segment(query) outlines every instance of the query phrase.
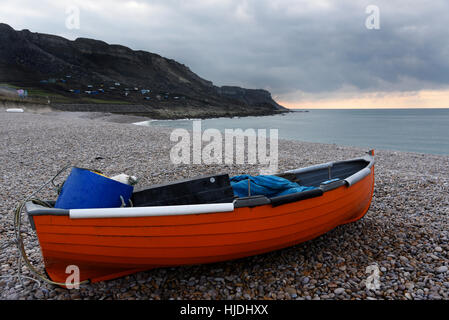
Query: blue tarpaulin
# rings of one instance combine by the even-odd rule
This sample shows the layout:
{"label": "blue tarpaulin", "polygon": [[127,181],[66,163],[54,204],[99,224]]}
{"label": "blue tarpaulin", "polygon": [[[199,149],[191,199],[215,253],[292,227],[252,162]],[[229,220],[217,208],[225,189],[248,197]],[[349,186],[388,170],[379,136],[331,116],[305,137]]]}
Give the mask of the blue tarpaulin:
{"label": "blue tarpaulin", "polygon": [[230,180],[234,193],[238,197],[248,197],[248,180],[250,180],[250,196],[263,195],[269,198],[273,197],[310,190],[315,189],[315,187],[302,186],[297,183],[288,180],[277,176],[269,175],[249,176],[251,175],[239,175],[231,178]]}

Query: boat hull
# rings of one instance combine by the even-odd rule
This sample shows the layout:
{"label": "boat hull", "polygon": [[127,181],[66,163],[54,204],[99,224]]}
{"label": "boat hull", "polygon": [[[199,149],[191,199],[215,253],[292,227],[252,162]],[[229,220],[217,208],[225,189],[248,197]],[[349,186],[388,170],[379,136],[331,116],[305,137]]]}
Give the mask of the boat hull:
{"label": "boat hull", "polygon": [[67,216],[41,215],[33,218],[44,260],[46,272],[53,281],[65,283],[70,272],[66,273],[67,267],[75,265],[79,268],[80,281],[87,280],[94,282],[111,279],[140,271],[161,267],[209,263],[242,258],[288,247],[317,237],[340,225],[356,221],[363,217],[370,207],[374,185],[374,165],[370,174],[357,183],[349,187],[345,185],[324,193],[322,196],[274,207],[270,205],[236,208],[233,212],[172,216],[122,218],[71,219]]}

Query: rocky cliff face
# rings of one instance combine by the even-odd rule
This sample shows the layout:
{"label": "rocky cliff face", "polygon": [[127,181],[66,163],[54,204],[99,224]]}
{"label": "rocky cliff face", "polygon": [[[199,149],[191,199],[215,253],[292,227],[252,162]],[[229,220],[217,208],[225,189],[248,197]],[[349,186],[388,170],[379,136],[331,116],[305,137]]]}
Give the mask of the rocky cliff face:
{"label": "rocky cliff face", "polygon": [[245,104],[249,106],[253,105],[257,105],[270,104],[279,109],[285,108],[275,102],[272,98],[270,92],[260,89],[247,89],[239,87],[233,86],[223,86],[221,87],[216,87],[217,93],[222,96],[240,101]]}
{"label": "rocky cliff face", "polygon": [[[135,51],[121,45],[110,45],[102,41],[82,38],[71,41],[61,37],[47,34],[33,33],[27,30],[17,31],[5,24],[0,24],[0,82],[28,85],[38,85],[42,79],[65,79],[70,75],[69,85],[74,88],[83,88],[90,85],[97,86],[102,83],[106,88],[119,81],[121,88],[129,87],[148,88],[155,93],[169,94],[178,98],[169,102],[172,109],[179,106],[184,109],[188,107],[220,111],[238,114],[247,108],[246,113],[257,113],[266,114],[284,109],[271,98],[271,94],[264,90],[254,90],[235,87],[219,87],[193,73],[188,67],[173,60],[165,58],[153,53],[142,51]],[[131,103],[147,104],[149,108],[156,108],[168,103],[159,97],[150,101],[142,101],[142,97],[136,96],[127,96]],[[51,86],[47,87],[69,97],[66,86]],[[109,97],[114,96],[114,100],[126,99],[116,91],[104,93]]]}

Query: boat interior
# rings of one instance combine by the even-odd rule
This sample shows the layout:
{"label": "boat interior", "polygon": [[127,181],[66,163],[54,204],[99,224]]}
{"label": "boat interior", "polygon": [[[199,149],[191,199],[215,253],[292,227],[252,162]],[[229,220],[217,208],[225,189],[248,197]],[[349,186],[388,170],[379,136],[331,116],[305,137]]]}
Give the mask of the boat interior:
{"label": "boat interior", "polygon": [[278,206],[284,204],[321,196],[326,192],[335,189],[344,185],[351,185],[366,176],[370,172],[370,168],[374,162],[369,158],[358,159],[334,162],[288,171],[277,175],[303,186],[315,187],[315,189],[291,194],[268,198],[261,196],[256,196],[236,199],[235,207],[255,206],[267,204],[274,206]]}
{"label": "boat interior", "polygon": [[[371,155],[365,157],[343,161],[331,162],[299,169],[287,171],[276,175],[297,183],[302,186],[311,186],[315,189],[268,198],[262,195],[256,195],[238,198],[233,195],[232,189],[228,183],[229,177],[226,175],[218,175],[213,178],[205,177],[183,180],[180,184],[172,183],[150,187],[151,192],[145,194],[141,207],[219,203],[223,203],[234,202],[234,208],[245,207],[253,207],[270,204],[274,207],[288,203],[295,202],[321,196],[326,192],[340,187],[344,185],[350,186],[370,174],[374,159]],[[55,201],[48,201],[49,207],[44,207],[30,201],[27,205],[26,210],[30,216],[37,215],[51,214],[60,215],[68,215],[69,210],[53,208]],[[149,203],[144,202],[149,198],[153,198],[158,199],[158,195],[164,196],[168,199],[165,203],[160,201]],[[218,187],[216,182],[213,190],[206,184],[210,181],[215,182],[215,178],[222,183]],[[186,188],[188,183],[187,189],[195,191],[190,194],[181,188]],[[134,197],[139,191],[133,194]],[[181,192],[182,197],[178,196]],[[176,194],[176,198],[172,197]]]}
{"label": "boat interior", "polygon": [[288,172],[278,175],[291,181],[296,182],[301,185],[307,186],[320,187],[321,184],[327,181],[334,180],[334,179],[343,180],[363,169],[369,164],[364,160],[360,159],[361,160],[357,160],[347,161],[341,162],[329,163],[329,166],[319,167],[310,171],[300,172],[294,173],[296,171]]}

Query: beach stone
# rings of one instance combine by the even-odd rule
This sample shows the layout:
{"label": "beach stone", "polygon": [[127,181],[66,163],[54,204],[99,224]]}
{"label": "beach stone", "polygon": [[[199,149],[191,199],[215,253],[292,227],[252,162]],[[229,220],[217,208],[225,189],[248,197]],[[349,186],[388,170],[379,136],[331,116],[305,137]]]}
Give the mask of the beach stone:
{"label": "beach stone", "polygon": [[345,291],[345,289],[343,288],[338,288],[334,290],[334,293],[337,295],[343,294]]}
{"label": "beach stone", "polygon": [[429,299],[434,300],[440,300],[443,298],[437,293],[432,293],[430,294],[429,295]]}
{"label": "beach stone", "polygon": [[406,282],[405,287],[406,288],[409,290],[412,290],[415,286],[415,284],[411,282]]}
{"label": "beach stone", "polygon": [[446,266],[441,266],[439,267],[435,270],[439,273],[444,273],[448,271],[448,267]]}
{"label": "beach stone", "polygon": [[295,295],[296,297],[297,293],[297,292],[295,288],[291,287],[287,287],[285,290],[290,296]]}

